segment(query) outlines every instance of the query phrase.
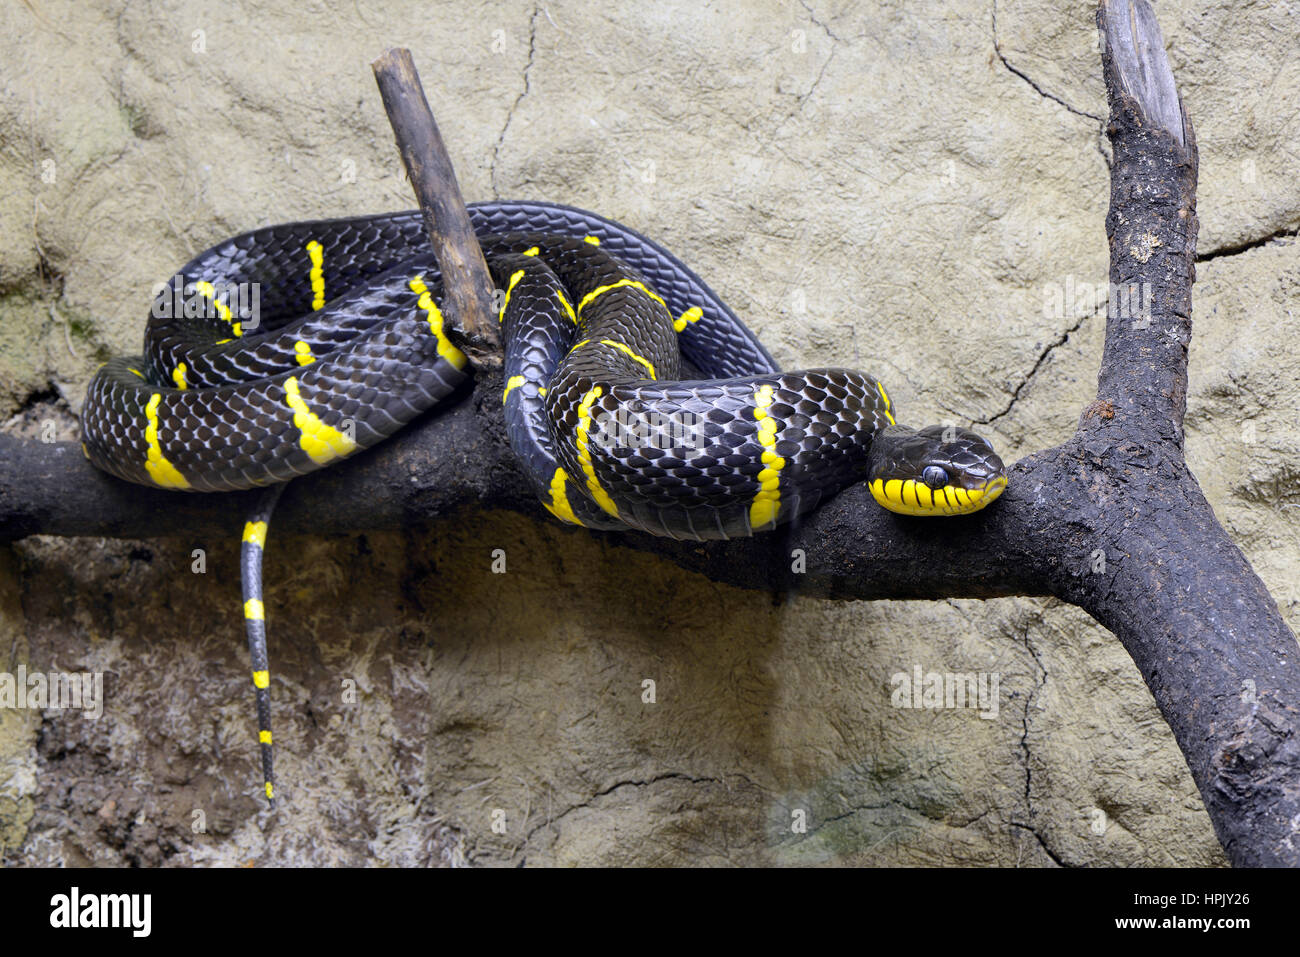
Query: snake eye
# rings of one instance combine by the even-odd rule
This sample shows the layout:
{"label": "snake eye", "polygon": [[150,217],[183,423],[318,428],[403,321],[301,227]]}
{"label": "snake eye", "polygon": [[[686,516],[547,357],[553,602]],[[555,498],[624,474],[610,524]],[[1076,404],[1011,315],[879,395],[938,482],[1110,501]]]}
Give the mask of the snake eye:
{"label": "snake eye", "polygon": [[938,489],[943,487],[948,484],[949,480],[948,473],[941,467],[932,465],[925,468],[922,473],[922,482],[931,489]]}

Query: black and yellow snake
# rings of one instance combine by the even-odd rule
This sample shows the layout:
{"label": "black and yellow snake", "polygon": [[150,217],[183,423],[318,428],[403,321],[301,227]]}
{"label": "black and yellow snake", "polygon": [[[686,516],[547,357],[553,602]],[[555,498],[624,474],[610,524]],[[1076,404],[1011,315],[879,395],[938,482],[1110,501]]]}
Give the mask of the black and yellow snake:
{"label": "black and yellow snake", "polygon": [[[625,227],[582,210],[550,203],[473,204],[468,209],[496,283],[505,355],[505,413],[510,442],[545,507],[562,520],[597,529],[635,529],[677,539],[727,539],[772,529],[807,511],[852,482],[865,480],[881,506],[908,515],[955,515],[977,511],[998,497],[1007,482],[1004,465],[984,438],[953,426],[901,427],[882,384],[862,372],[834,368],[782,373],[756,338],[699,278],[662,247]],[[256,688],[266,796],[273,799],[267,658],[260,565],[270,514],[283,483],[380,442],[451,394],[470,374],[438,305],[441,281],[417,212],[271,226],[228,239],[195,257],[156,295],[141,357],[111,360],[93,376],[82,412],[84,448],[92,464],[128,481],[170,489],[216,491],[270,487],[245,527],[242,557],[245,616]]]}

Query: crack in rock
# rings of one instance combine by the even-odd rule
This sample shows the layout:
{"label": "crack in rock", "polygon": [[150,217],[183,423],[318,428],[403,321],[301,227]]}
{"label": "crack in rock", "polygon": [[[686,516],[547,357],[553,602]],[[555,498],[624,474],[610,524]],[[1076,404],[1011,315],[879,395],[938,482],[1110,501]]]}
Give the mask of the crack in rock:
{"label": "crack in rock", "polygon": [[1029,825],[1017,822],[1009,822],[1010,827],[1017,828],[1028,832],[1033,835],[1049,858],[1059,866],[1063,868],[1068,866],[1051,848],[1047,843],[1041,833]]}
{"label": "crack in rock", "polygon": [[515,115],[521,103],[531,90],[531,81],[530,74],[535,60],[537,28],[537,19],[541,11],[540,6],[534,6],[530,21],[529,46],[527,59],[523,71],[523,89],[518,95],[509,110],[495,146],[490,167],[489,179],[494,198],[500,199],[500,194],[497,188],[497,169],[504,142]]}
{"label": "crack in rock", "polygon": [[[831,41],[832,45],[829,53],[823,62],[807,92],[798,96],[795,106],[787,112],[780,122],[765,139],[761,146],[766,149],[774,149],[794,165],[799,165],[798,161],[791,157],[776,144],[778,137],[792,119],[801,114],[816,92],[837,52],[837,44],[844,41],[831,31],[827,25],[818,20],[811,6],[804,0],[800,0],[809,20],[823,31]],[[749,132],[754,133],[744,123],[740,124]]]}
{"label": "crack in rock", "polygon": [[1065,100],[1045,90],[1026,73],[1011,64],[1001,49],[997,28],[997,0],[993,0],[992,9],[992,38],[995,53],[1004,68],[1027,84],[1042,97],[1051,100],[1076,115],[1094,120],[1098,123],[1097,139],[1095,143],[1096,150],[1105,163],[1107,170],[1111,169],[1112,159],[1105,147],[1106,135],[1106,119],[1095,114],[1076,108]]}
{"label": "crack in rock", "polygon": [[[585,801],[572,805],[529,830],[522,843],[527,844],[538,831],[551,826],[574,811],[590,807],[596,800],[624,787],[646,787],[667,780],[681,780],[694,784],[726,784],[721,778],[709,777],[694,777],[682,772],[670,772],[658,775],[646,780],[627,780],[619,781],[595,793]],[[742,774],[737,776],[752,786],[752,782]]]}
{"label": "crack in rock", "polygon": [[997,0],[993,0],[992,9],[992,37],[995,52],[1003,66],[1010,72],[1025,82],[1041,96],[1059,104],[1070,112],[1080,116],[1092,119],[1100,124],[1104,123],[1104,118],[1076,108],[1063,99],[1045,90],[1027,74],[1011,64],[1001,50],[997,32]]}
{"label": "crack in rock", "polygon": [[[1032,704],[1037,694],[1046,685],[1048,678],[1048,671],[1042,659],[1030,639],[1031,629],[1028,622],[1021,639],[1037,666],[1040,676],[1033,689],[1026,697],[1022,721],[1022,733],[1020,744],[1024,759],[1025,782],[1024,797],[1026,811],[1030,822],[1037,816],[1033,808],[1032,793],[1032,755],[1029,741]],[[1009,826],[1028,831],[1033,834],[1048,857],[1060,867],[1069,866],[1048,844],[1043,835],[1030,823],[1010,821]],[[1042,623],[1042,616],[1040,612],[1036,617],[1038,625]]]}
{"label": "crack in rock", "polygon": [[1238,243],[1222,246],[1204,253],[1198,253],[1194,260],[1198,263],[1206,262],[1221,258],[1236,256],[1264,247],[1276,241],[1300,236],[1300,228],[1283,228],[1259,238],[1244,240]]}
{"label": "crack in rock", "polygon": [[800,4],[804,9],[813,24],[819,27],[834,41],[841,41],[845,38],[840,37],[833,32],[827,24],[818,19],[815,11],[811,4],[805,0],[800,0]]}
{"label": "crack in rock", "polygon": [[1099,312],[1103,312],[1106,307],[1104,304],[1093,311],[1084,315],[1044,349],[1037,358],[1030,370],[1014,389],[1006,408],[984,419],[972,419],[973,423],[987,425],[1009,414],[1023,391],[1034,378],[1050,354],[1068,341],[1071,335],[1080,329],[1087,320],[1096,316]]}

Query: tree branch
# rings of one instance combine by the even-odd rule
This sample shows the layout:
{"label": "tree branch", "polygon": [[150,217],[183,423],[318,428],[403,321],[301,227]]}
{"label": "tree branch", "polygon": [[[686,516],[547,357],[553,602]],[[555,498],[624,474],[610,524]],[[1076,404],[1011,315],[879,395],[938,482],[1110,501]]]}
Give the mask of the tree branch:
{"label": "tree branch", "polygon": [[475,368],[500,366],[500,345],[492,307],[494,287],[468,215],[447,150],[430,109],[409,49],[392,47],[371,64],[400,153],[423,215],[432,250],[444,273],[443,303],[447,312],[458,321],[460,345]]}
{"label": "tree branch", "polygon": [[[1167,63],[1156,19],[1145,0],[1103,0],[1099,13],[1114,158],[1108,228],[1112,282],[1139,295],[1109,314],[1096,401],[1085,410],[1071,440],[1017,462],[1003,497],[983,513],[941,521],[897,516],[878,508],[862,485],[846,490],[792,529],[733,543],[680,544],[630,532],[613,538],[736,587],[845,599],[972,597],[1053,594],[1084,609],[1117,636],[1137,664],[1184,754],[1227,855],[1237,865],[1300,865],[1300,649],[1262,583],[1220,526],[1184,460],[1182,446],[1196,233],[1197,146]],[[546,518],[514,463],[501,422],[500,383],[480,380],[383,446],[296,482],[276,515],[281,533],[347,532],[428,524],[458,508],[498,507]],[[0,541],[30,534],[204,537],[232,532],[247,504],[243,496],[185,496],[127,486],[94,471],[70,443],[44,445],[0,435]],[[793,550],[803,549],[807,571],[792,573]],[[443,202],[459,206],[459,193],[445,192]],[[166,527],[156,525],[163,508],[170,513]]]}

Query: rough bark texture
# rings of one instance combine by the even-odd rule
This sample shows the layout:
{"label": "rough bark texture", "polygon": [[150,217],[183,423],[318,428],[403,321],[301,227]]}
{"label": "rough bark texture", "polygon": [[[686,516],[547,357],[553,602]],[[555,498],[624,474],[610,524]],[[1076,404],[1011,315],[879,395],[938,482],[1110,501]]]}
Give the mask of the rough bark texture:
{"label": "rough bark texture", "polygon": [[452,164],[430,109],[409,49],[390,49],[371,65],[397,140],[398,148],[422,210],[433,253],[445,269],[465,278],[461,283],[448,283],[443,292],[446,310],[460,319],[463,349],[479,369],[499,364],[499,342],[492,312],[492,283],[467,214]]}
{"label": "rough bark texture", "polygon": [[[989,512],[947,524],[901,519],[879,511],[862,488],[848,490],[789,533],[717,546],[676,545],[641,536],[604,536],[603,563],[627,564],[632,572],[605,571],[585,589],[622,596],[620,621],[641,622],[641,605],[665,607],[635,589],[652,564],[621,550],[630,547],[743,589],[847,599],[1055,595],[1078,605],[1115,633],[1136,663],[1176,738],[1230,860],[1240,864],[1296,863],[1297,702],[1300,698],[1296,643],[1263,585],[1220,526],[1185,463],[1182,446],[1196,223],[1196,144],[1182,113],[1169,131],[1162,48],[1145,4],[1123,4],[1106,48],[1134,53],[1107,63],[1113,153],[1111,208],[1107,223],[1114,283],[1152,284],[1151,319],[1109,315],[1098,391],[1068,442],[1017,461],[1007,493]],[[277,517],[275,536],[340,531],[408,530],[417,524],[444,529],[453,547],[465,530],[444,516],[463,509],[504,508],[540,517],[503,443],[497,383],[483,381],[383,448],[292,486]],[[636,793],[635,803],[680,810],[685,791],[741,807],[753,800],[769,809],[767,852],[778,860],[836,859],[837,822],[874,814],[883,823],[850,846],[874,848],[921,815],[957,829],[972,826],[979,816],[950,816],[955,800],[940,788],[897,798],[885,782],[916,763],[877,758],[775,795],[744,775],[720,774],[687,757],[671,772],[647,761],[594,780],[585,794],[567,794],[560,834],[600,815],[614,799]],[[242,506],[236,497],[181,497],[125,488],[90,470],[73,443],[43,444],[0,435],[0,539],[32,534],[133,536],[184,535],[195,541],[230,535]],[[494,729],[453,709],[430,745],[468,790],[475,788],[473,743]],[[1006,823],[1032,836],[1049,860],[1066,863],[1033,807],[1032,715],[1025,710],[1025,814]],[[821,809],[820,851],[792,845],[781,816],[802,805]],[[548,528],[525,542],[565,561],[588,533]],[[734,860],[727,848],[747,829],[726,823],[715,845],[690,844],[698,860]],[[516,843],[489,851],[515,861],[553,828],[550,811]],[[26,598],[27,620],[57,622],[60,611],[53,598]],[[581,859],[602,840],[599,829],[565,845],[560,859]],[[31,580],[49,581],[59,567],[50,557],[27,551]],[[447,587],[466,581],[433,558],[425,576]],[[818,689],[811,707],[838,694],[837,681],[795,683]],[[431,590],[403,577],[401,594],[428,604]],[[471,668],[462,685],[441,686],[442,697],[474,696]],[[447,746],[463,740],[470,770],[460,773]],[[632,633],[605,612],[600,620],[613,641]],[[474,642],[449,640],[448,651],[473,663]],[[1027,697],[1045,700],[1051,690],[1046,669]],[[307,715],[323,714],[324,689],[310,693]],[[806,573],[791,572],[792,550],[804,550]],[[717,592],[720,621],[738,599]],[[644,845],[622,860],[658,859]],[[740,698],[753,686],[744,672],[736,679]],[[1116,74],[1135,63],[1143,82]],[[62,614],[78,619],[86,612],[74,601]],[[834,808],[839,793],[867,796]],[[1042,653],[1024,631],[1023,640],[1035,661]],[[1123,45],[1125,24],[1135,25],[1139,34]],[[515,534],[508,523],[494,525],[492,535]],[[1099,799],[1096,805],[1119,817],[1124,811]],[[74,794],[72,807],[99,806]],[[646,650],[676,660],[666,646]],[[527,676],[503,675],[521,689]],[[815,656],[837,654],[823,641]],[[682,756],[699,749],[679,740]],[[567,713],[570,728],[587,718]],[[277,573],[274,544],[268,578]],[[676,630],[693,618],[673,617]],[[140,617],[156,621],[152,605]],[[766,716],[768,698],[754,704]]]}

